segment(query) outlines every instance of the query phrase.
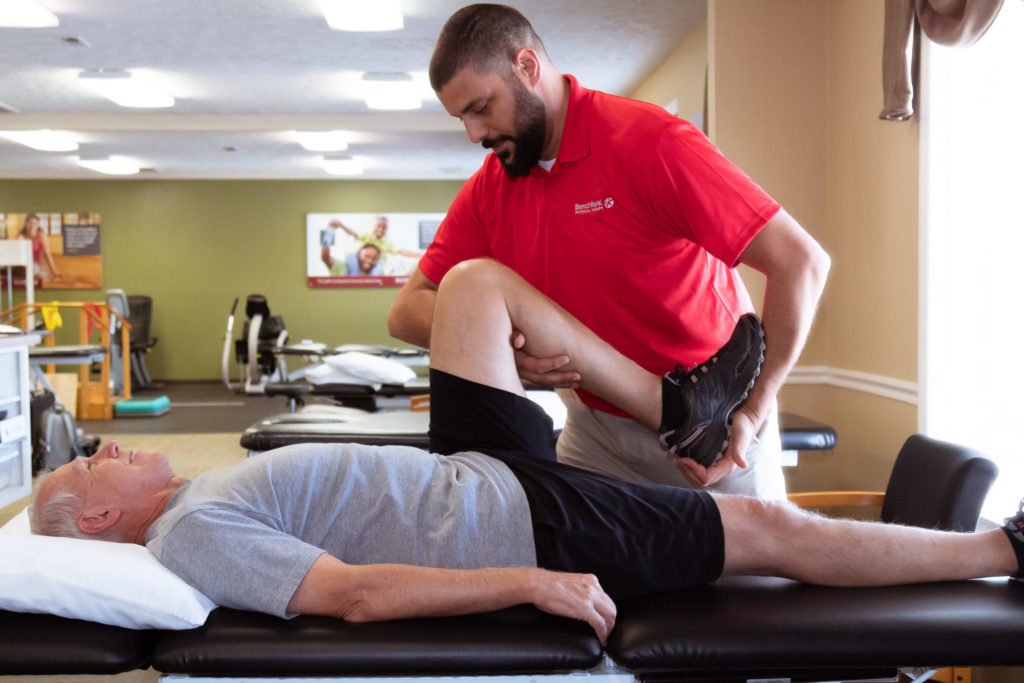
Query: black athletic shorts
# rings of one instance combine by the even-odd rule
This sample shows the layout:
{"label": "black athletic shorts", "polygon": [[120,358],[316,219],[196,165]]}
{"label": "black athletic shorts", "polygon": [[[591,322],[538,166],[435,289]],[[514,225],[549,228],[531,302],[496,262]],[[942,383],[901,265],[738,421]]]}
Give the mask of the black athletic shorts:
{"label": "black athletic shorts", "polygon": [[630,483],[556,462],[552,422],[541,407],[524,397],[432,369],[430,373],[431,400],[430,445],[433,452],[445,454],[467,451],[483,452],[506,463],[521,483],[529,503],[539,566],[549,569],[596,574],[608,595],[619,598],[685,588],[710,582],[721,576],[724,559],[724,537],[720,514],[711,496],[705,492],[663,485]]}

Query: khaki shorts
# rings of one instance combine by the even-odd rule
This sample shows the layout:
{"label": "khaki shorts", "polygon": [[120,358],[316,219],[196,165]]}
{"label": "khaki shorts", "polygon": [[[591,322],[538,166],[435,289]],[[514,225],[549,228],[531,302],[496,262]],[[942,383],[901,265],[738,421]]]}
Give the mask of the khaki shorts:
{"label": "khaki shorts", "polygon": [[[634,482],[668,484],[688,488],[695,488],[680,472],[659,442],[657,434],[631,419],[616,416],[585,406],[573,390],[559,389],[558,394],[568,409],[566,424],[557,443],[557,455],[560,462]],[[770,415],[745,455],[749,465],[745,470],[738,468],[707,490],[720,493],[747,495],[765,499],[784,500],[787,494],[781,467],[781,445],[776,407],[774,403]]]}

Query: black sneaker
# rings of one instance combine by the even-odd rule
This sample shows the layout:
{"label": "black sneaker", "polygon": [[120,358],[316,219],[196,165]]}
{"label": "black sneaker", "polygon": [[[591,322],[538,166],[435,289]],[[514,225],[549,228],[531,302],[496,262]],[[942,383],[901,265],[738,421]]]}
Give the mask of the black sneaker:
{"label": "black sneaker", "polygon": [[1004,522],[1002,529],[1009,538],[1018,561],[1018,572],[1011,577],[1018,580],[1024,580],[1024,498],[1020,502],[1018,512],[1012,517],[1007,518]]}
{"label": "black sneaker", "polygon": [[659,431],[661,443],[673,454],[679,457],[689,457],[707,468],[715,463],[724,453],[731,431],[732,415],[740,406],[753,386],[764,358],[764,330],[760,320],[755,314],[746,314],[739,319],[729,340],[710,358],[688,372],[679,364],[674,371],[666,374],[662,382],[663,404],[663,421]]}

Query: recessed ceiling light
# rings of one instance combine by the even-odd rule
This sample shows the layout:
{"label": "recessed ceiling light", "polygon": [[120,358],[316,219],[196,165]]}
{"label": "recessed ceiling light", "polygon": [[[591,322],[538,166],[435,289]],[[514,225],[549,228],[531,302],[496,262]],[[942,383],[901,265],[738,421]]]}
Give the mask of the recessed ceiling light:
{"label": "recessed ceiling light", "polygon": [[6,27],[29,28],[35,28],[54,27],[60,24],[57,16],[32,0],[4,0],[0,5],[0,26]]}
{"label": "recessed ceiling light", "polygon": [[365,31],[389,31],[402,29],[404,25],[403,17],[399,0],[320,0],[321,9],[328,24],[334,30],[367,32]]}
{"label": "recessed ceiling light", "polygon": [[140,173],[140,167],[135,163],[129,159],[120,156],[100,157],[86,157],[78,156],[78,163],[82,166],[101,173],[112,175],[130,175]]}
{"label": "recessed ceiling light", "polygon": [[79,73],[79,80],[95,91],[123,107],[140,108],[164,108],[173,106],[175,102],[173,97],[161,91],[143,78],[123,70],[104,70],[85,70]]}
{"label": "recessed ceiling light", "polygon": [[292,134],[299,143],[306,149],[310,151],[323,152],[345,151],[348,147],[347,136],[343,131],[333,130],[331,131],[292,131]]}
{"label": "recessed ceiling light", "polygon": [[370,109],[385,110],[403,110],[420,109],[422,105],[418,88],[410,74],[402,72],[395,73],[375,72],[367,72],[362,75],[365,102]]}
{"label": "recessed ceiling light", "polygon": [[0,136],[17,143],[42,151],[56,151],[61,152],[74,151],[78,149],[78,144],[66,131],[47,130],[0,131]]}
{"label": "recessed ceiling light", "polygon": [[323,159],[323,167],[326,172],[333,175],[352,176],[361,175],[364,171],[362,164],[350,157],[335,157],[325,156]]}

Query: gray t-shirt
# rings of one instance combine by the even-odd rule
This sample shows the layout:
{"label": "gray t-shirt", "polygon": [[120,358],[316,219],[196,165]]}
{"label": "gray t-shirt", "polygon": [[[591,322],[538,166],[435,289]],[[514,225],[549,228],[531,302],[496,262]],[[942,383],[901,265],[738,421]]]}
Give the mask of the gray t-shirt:
{"label": "gray t-shirt", "polygon": [[221,471],[205,474],[183,484],[170,500],[165,512],[148,530],[145,543],[159,561],[219,605],[285,616],[288,602],[316,558],[325,551],[349,564],[395,563],[450,568],[537,566],[528,504],[524,492],[509,468],[496,459],[474,452],[445,457],[401,446],[374,447],[350,444],[304,444],[277,449]]}

